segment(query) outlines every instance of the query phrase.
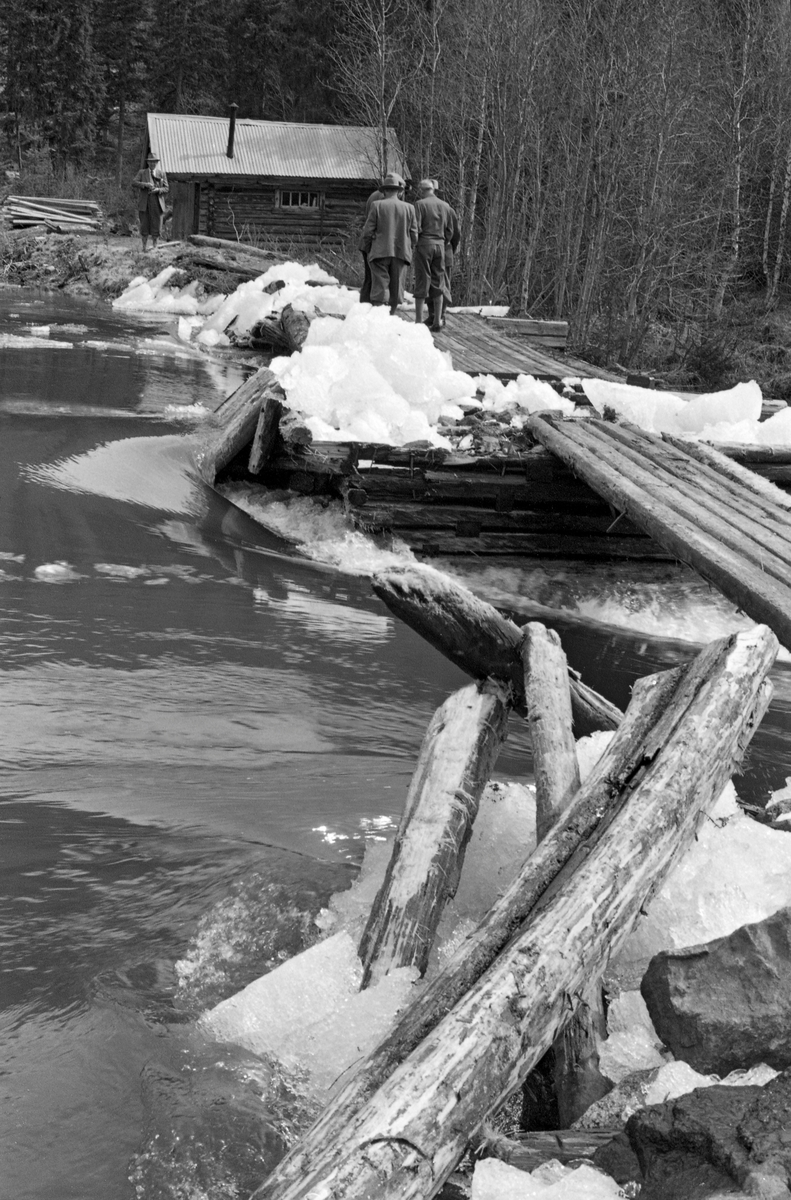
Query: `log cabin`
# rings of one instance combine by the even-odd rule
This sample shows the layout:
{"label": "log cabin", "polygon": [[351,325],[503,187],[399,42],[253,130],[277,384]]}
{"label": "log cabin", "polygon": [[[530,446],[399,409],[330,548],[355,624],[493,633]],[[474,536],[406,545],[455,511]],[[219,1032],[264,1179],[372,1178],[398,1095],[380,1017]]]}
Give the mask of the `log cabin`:
{"label": "log cabin", "polygon": [[[174,240],[197,234],[249,242],[262,238],[312,249],[342,241],[351,230],[362,225],[367,197],[378,185],[383,157],[379,130],[370,127],[305,124],[235,118],[235,105],[228,118],[165,113],[148,113],[145,152],[154,151],[168,176],[173,214],[171,236]],[[410,177],[394,130],[388,130],[387,168]]]}

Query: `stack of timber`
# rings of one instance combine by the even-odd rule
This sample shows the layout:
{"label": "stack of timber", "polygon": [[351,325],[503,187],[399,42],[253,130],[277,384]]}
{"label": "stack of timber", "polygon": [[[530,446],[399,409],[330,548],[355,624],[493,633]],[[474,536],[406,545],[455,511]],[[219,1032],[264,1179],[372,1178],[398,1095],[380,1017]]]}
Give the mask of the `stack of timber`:
{"label": "stack of timber", "polygon": [[[439,601],[415,569],[378,576],[374,587],[386,599],[405,596],[411,618],[459,661],[471,651],[468,668],[478,681],[454,694],[436,713],[424,740],[386,875],[372,908],[360,947],[367,986],[406,963],[424,969],[443,907],[455,892],[482,790],[504,738],[509,709],[527,703],[537,769],[539,812],[545,835],[504,894],[442,969],[398,1017],[389,1035],[358,1066],[312,1127],[254,1194],[255,1200],[341,1200],[427,1200],[438,1193],[469,1147],[486,1142],[487,1122],[562,1032],[672,866],[694,838],[699,814],[711,808],[741,758],[772,696],[767,674],[778,651],[777,639],[765,626],[710,644],[688,666],[637,681],[632,700],[602,758],[582,786],[567,758],[573,749],[568,669],[558,639],[537,624],[512,643],[501,628],[499,614],[452,584],[442,598],[446,620],[439,620]],[[559,1134],[544,1147],[551,1157]],[[495,651],[488,664],[482,646]]]}
{"label": "stack of timber", "polygon": [[527,339],[535,344],[554,349],[565,350],[567,342],[569,325],[567,321],[540,320],[526,317],[498,317],[485,315],[484,319],[490,327],[510,336]]}
{"label": "stack of timber", "polygon": [[9,195],[3,205],[3,215],[11,224],[13,228],[27,228],[32,226],[43,225],[54,232],[97,232],[101,229],[103,216],[99,205],[94,201],[43,197],[30,197]]}

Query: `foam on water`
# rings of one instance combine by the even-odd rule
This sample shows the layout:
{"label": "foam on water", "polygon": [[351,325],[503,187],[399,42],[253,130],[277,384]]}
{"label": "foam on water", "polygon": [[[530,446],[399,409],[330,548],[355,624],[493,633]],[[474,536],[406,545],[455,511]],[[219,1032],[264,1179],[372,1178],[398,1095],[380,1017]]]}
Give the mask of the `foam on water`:
{"label": "foam on water", "polygon": [[416,561],[409,548],[394,539],[390,546],[382,545],[371,537],[352,528],[339,500],[326,504],[309,498],[268,494],[259,487],[235,483],[221,486],[218,491],[266,528],[292,543],[306,556],[350,575],[371,575],[388,567],[407,565]]}

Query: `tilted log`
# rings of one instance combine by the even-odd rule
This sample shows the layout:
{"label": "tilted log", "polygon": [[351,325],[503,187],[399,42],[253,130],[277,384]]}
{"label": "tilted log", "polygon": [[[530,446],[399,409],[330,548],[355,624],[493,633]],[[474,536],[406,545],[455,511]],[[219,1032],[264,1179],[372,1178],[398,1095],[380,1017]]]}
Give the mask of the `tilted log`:
{"label": "tilted log", "polygon": [[525,625],[522,652],[527,720],[532,748],[536,791],[536,837],[540,842],[579,789],[580,780],[572,724],[571,698],[567,663],[558,634],[535,621]]}
{"label": "tilted log", "polygon": [[682,679],[673,703],[648,740],[629,798],[587,855],[583,854],[485,974],[327,1146],[291,1151],[292,1162],[303,1153],[299,1177],[281,1185],[275,1177],[255,1193],[256,1200],[296,1200],[312,1193],[315,1200],[424,1200],[437,1194],[488,1114],[506,1099],[550,1045],[589,978],[601,971],[608,957],[617,950],[675,862],[693,840],[700,815],[714,803],[744,751],[769,702],[773,688],[765,677],[776,656],[778,640],[765,625],[707,646]]}
{"label": "tilted log", "polygon": [[[429,643],[473,677],[481,679],[489,676],[510,681],[513,686],[516,706],[524,711],[524,679],[520,654],[524,633],[518,626],[471,592],[438,572],[423,568],[405,567],[380,572],[372,578],[374,591],[393,612],[424,637]],[[585,728],[612,729],[617,727],[623,715],[617,707],[581,683],[575,672],[569,672],[574,720],[584,724]]]}
{"label": "tilted log", "polygon": [[678,689],[686,670],[679,668],[636,681],[623,722],[603,755],[561,819],[550,830],[501,897],[448,963],[398,1018],[390,1034],[360,1065],[352,1077],[334,1098],[304,1140],[282,1161],[260,1192],[261,1198],[279,1194],[276,1189],[298,1181],[311,1163],[325,1154],[355,1115],[400,1064],[457,1004],[489,967],[525,921],[545,891],[577,851],[613,813],[624,799],[629,782],[642,767],[647,739]]}
{"label": "tilted log", "polygon": [[[568,668],[559,637],[539,623],[531,622],[526,626],[522,652],[524,666],[527,721],[531,739],[536,789],[536,835],[539,843],[571,801],[580,783],[575,741],[573,737]],[[588,986],[576,1012],[554,1042],[554,1079],[560,1124],[568,1127],[593,1103],[611,1090],[599,1071],[598,1040],[604,1036],[606,1027],[600,981],[594,980]]]}
{"label": "tilted log", "polygon": [[278,434],[278,426],[282,409],[282,405],[279,397],[273,390],[269,390],[264,396],[259,414],[248,461],[248,469],[251,474],[259,474],[267,463],[274,449]]}
{"label": "tilted log", "polygon": [[288,303],[281,312],[280,320],[288,345],[292,352],[300,351],[303,346],[311,324],[311,318],[306,314],[296,310]]}
{"label": "tilted log", "polygon": [[359,953],[364,969],[363,988],[376,983],[393,968],[415,965],[424,974],[439,921],[447,901],[455,895],[466,849],[480,801],[506,733],[509,704],[507,689],[491,681],[482,686],[471,684],[453,694],[436,710],[424,737],[388,868],[361,939]]}
{"label": "tilted log", "polygon": [[216,411],[212,426],[203,429],[200,443],[195,452],[195,464],[201,478],[209,485],[213,485],[217,475],[253,437],[264,398],[270,395],[280,398],[282,392],[275,376],[267,368],[262,368],[235,391]]}
{"label": "tilted log", "polygon": [[[740,463],[711,445],[691,439],[663,434],[663,440],[676,447],[681,449],[692,458],[715,469],[722,475],[748,489],[749,491],[772,504],[791,509],[791,498],[784,491],[743,464],[751,460],[746,456]],[[768,461],[772,461],[774,456],[767,446],[765,456]],[[791,451],[785,451],[786,461],[791,461]]]}

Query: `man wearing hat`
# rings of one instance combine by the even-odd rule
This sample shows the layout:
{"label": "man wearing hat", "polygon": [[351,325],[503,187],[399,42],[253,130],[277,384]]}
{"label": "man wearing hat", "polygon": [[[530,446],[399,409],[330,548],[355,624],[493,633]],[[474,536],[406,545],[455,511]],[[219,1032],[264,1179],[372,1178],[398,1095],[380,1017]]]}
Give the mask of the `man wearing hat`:
{"label": "man wearing hat", "polygon": [[422,323],[424,304],[428,297],[433,306],[432,332],[439,332],[442,326],[443,300],[447,289],[449,295],[449,283],[446,279],[445,247],[453,242],[454,226],[451,207],[435,195],[433,179],[420,180],[417,188],[419,197],[415,207],[419,235],[415,258],[415,323]]}
{"label": "man wearing hat", "polygon": [[406,269],[411,262],[418,235],[414,207],[400,199],[398,193],[406,185],[399,175],[390,172],[380,185],[385,198],[372,201],[361,237],[361,248],[368,258],[372,277],[371,300],[372,305],[383,305],[389,302],[391,315],[395,313],[398,306],[403,300]]}
{"label": "man wearing hat", "polygon": [[163,217],[165,209],[165,197],[169,186],[165,172],[158,166],[159,160],[156,154],[150,149],[147,158],[147,165],[137,173],[132,186],[138,190],[138,211],[143,251],[147,249],[148,236],[151,235],[153,248],[156,249],[158,240],[161,235]]}

